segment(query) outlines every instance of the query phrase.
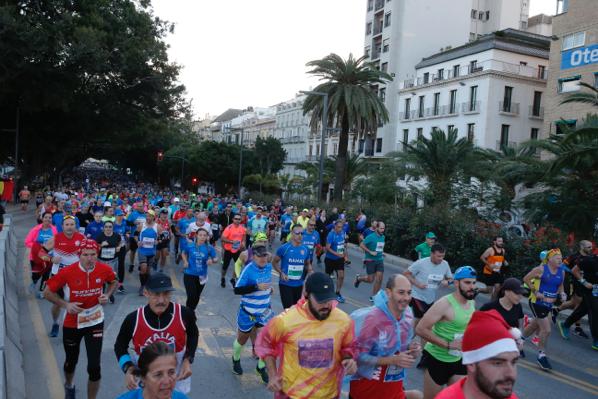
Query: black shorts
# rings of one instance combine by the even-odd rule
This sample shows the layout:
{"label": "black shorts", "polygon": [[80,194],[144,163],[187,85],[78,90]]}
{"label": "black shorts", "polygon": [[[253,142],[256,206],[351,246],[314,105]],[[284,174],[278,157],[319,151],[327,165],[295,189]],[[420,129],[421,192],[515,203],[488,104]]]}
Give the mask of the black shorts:
{"label": "black shorts", "polygon": [[422,365],[426,368],[432,379],[437,385],[445,385],[449,383],[450,378],[457,375],[462,376],[467,375],[467,370],[465,365],[463,365],[461,360],[454,362],[444,362],[435,358],[428,352],[424,349],[422,356]]}
{"label": "black shorts", "polygon": [[378,272],[384,273],[384,263],[383,261],[375,260],[367,260],[369,261],[364,261],[364,265],[366,269],[366,273],[369,275],[373,275]]}
{"label": "black shorts", "polygon": [[551,308],[545,307],[545,306],[534,303],[533,303],[530,298],[529,302],[529,306],[531,310],[534,317],[538,319],[543,319],[547,317],[550,312],[551,314]]}
{"label": "black shorts", "polygon": [[169,248],[170,244],[170,239],[166,239],[168,240],[163,240],[158,243],[156,247],[157,250],[160,250]]}
{"label": "black shorts", "polygon": [[134,251],[138,249],[138,245],[137,242],[133,236],[132,235],[129,239],[129,250]]}
{"label": "black shorts", "polygon": [[29,200],[20,200],[20,203],[23,204],[28,204],[29,202]]}
{"label": "black shorts", "polygon": [[344,271],[345,267],[345,263],[344,258],[336,259],[325,258],[325,272],[330,275],[331,274],[335,271]]}
{"label": "black shorts", "polygon": [[504,281],[504,277],[503,273],[497,272],[493,272],[493,273],[489,275],[489,274],[482,273],[482,276],[480,280],[489,287],[491,287],[497,284],[501,284],[502,285]]}
{"label": "black shorts", "polygon": [[583,297],[584,287],[576,280],[578,279],[573,279],[573,284],[572,282],[573,290],[573,295],[577,295],[579,297]]}
{"label": "black shorts", "polygon": [[413,313],[414,317],[420,320],[423,316],[429,309],[433,304],[428,304],[425,302],[412,297],[412,298],[409,305],[411,306]]}

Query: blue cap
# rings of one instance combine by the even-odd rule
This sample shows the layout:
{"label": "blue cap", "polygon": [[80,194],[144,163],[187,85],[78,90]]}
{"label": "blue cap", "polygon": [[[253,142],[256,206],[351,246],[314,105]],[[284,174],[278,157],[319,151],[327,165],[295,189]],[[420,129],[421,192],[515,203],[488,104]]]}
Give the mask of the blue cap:
{"label": "blue cap", "polygon": [[544,250],[540,252],[539,257],[541,261],[544,261],[548,253],[548,251],[546,250]]}
{"label": "blue cap", "polygon": [[116,209],[115,212],[115,216],[123,216],[124,214],[122,210],[120,209]]}
{"label": "blue cap", "polygon": [[475,279],[477,278],[477,273],[475,269],[473,267],[469,266],[460,266],[456,271],[454,275],[454,280],[459,280],[468,278]]}

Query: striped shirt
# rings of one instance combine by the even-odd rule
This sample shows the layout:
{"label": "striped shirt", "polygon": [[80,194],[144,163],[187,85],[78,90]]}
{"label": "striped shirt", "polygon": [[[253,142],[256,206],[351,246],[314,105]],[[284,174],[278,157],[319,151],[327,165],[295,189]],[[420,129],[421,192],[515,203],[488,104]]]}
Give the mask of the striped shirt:
{"label": "striped shirt", "polygon": [[[261,268],[252,262],[243,269],[235,287],[253,286],[259,284],[272,284],[272,267],[271,263],[267,263],[263,268]],[[242,296],[241,299],[240,305],[247,313],[260,315],[270,308],[271,298],[271,289],[269,288],[266,290],[259,290]]]}

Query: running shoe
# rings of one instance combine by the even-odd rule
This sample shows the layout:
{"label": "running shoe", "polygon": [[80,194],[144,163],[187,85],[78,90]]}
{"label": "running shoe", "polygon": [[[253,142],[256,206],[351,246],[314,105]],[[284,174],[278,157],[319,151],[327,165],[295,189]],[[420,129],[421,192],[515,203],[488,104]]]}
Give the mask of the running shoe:
{"label": "running shoe", "polygon": [[220,286],[223,288],[225,288],[226,284],[225,283],[225,279],[223,276],[221,279]]}
{"label": "running shoe", "polygon": [[373,296],[370,296],[369,298],[369,302],[373,303],[374,301]]}
{"label": "running shoe", "polygon": [[345,303],[345,298],[339,293],[338,295],[337,293],[337,298],[336,298],[339,303]]}
{"label": "running shoe", "polygon": [[551,310],[551,317],[553,324],[556,324],[557,322],[557,317],[559,313],[559,310],[557,308],[553,307]]}
{"label": "running shoe", "polygon": [[74,385],[70,386],[70,387],[65,384],[64,386],[65,392],[65,399],[76,399],[76,390]]}
{"label": "running shoe", "polygon": [[269,378],[266,367],[260,368],[258,367],[260,366],[256,366],[256,372],[260,377],[262,381],[264,384],[268,384],[269,380]]}
{"label": "running shoe", "polygon": [[570,329],[564,326],[564,322],[558,322],[557,325],[559,332],[563,339],[568,340],[569,340],[570,336]]}
{"label": "running shoe", "polygon": [[547,356],[542,354],[543,355],[539,355],[537,359],[537,362],[543,370],[552,370],[552,367],[549,361],[548,360]]}
{"label": "running shoe", "polygon": [[119,294],[126,294],[126,293],[125,289],[123,285],[122,285],[120,286],[119,286],[117,291],[118,291]]}
{"label": "running shoe", "polygon": [[134,265],[132,264],[130,264],[128,270],[129,273],[132,273],[134,269]]}
{"label": "running shoe", "polygon": [[354,287],[357,288],[358,288],[361,282],[359,279],[360,278],[360,274],[357,274],[354,280]]}
{"label": "running shoe", "polygon": [[51,330],[48,336],[53,338],[58,336],[59,332],[59,324],[55,323],[53,323]]}
{"label": "running shoe", "polygon": [[576,326],[573,331],[574,334],[585,339],[588,339],[589,337],[581,327],[577,326]]}
{"label": "running shoe", "polygon": [[242,375],[243,373],[243,368],[242,370],[240,359],[238,360],[234,360],[234,358],[232,358],[233,368],[232,366],[233,372],[234,374],[238,375]]}
{"label": "running shoe", "polygon": [[236,280],[235,278],[231,278],[229,281],[234,289],[235,285],[236,287]]}

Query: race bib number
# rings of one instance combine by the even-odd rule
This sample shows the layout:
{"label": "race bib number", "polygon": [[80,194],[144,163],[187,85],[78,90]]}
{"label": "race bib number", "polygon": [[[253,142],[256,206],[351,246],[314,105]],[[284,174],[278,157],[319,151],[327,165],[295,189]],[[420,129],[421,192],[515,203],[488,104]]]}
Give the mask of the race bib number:
{"label": "race bib number", "polygon": [[117,248],[102,248],[101,251],[101,258],[108,259],[112,259],[115,257],[116,249]]}
{"label": "race bib number", "polygon": [[383,253],[385,244],[385,242],[377,242],[376,248],[376,252],[381,253]]}
{"label": "race bib number", "polygon": [[334,345],[334,338],[327,338],[325,339],[299,340],[298,345],[298,353],[299,363],[301,367],[312,369],[315,368],[329,368],[332,366]]}
{"label": "race bib number", "polygon": [[384,375],[383,381],[386,382],[394,382],[401,381],[404,379],[405,373],[404,368],[402,368],[396,365],[389,365],[386,370],[386,372]]}
{"label": "race bib number", "polygon": [[313,252],[314,246],[313,244],[306,244],[307,247],[310,252]]}
{"label": "race bib number", "polygon": [[492,270],[495,272],[500,272],[502,266],[502,262],[496,262],[492,264]]}
{"label": "race bib number", "polygon": [[345,250],[345,246],[344,242],[342,243],[337,244],[337,250],[336,252],[342,255],[343,255]]}
{"label": "race bib number", "polygon": [[211,229],[214,231],[219,230],[219,224],[211,224]]}
{"label": "race bib number", "polygon": [[155,239],[151,237],[144,237],[142,240],[142,247],[145,248],[153,248],[155,243]]}
{"label": "race bib number", "polygon": [[77,314],[77,328],[80,329],[93,326],[102,323],[104,320],[104,316],[103,307],[99,304],[91,308],[84,310]]}
{"label": "race bib number", "polygon": [[241,246],[241,242],[239,241],[233,241],[232,245],[232,249],[234,250],[238,250]]}
{"label": "race bib number", "polygon": [[304,265],[288,265],[288,271],[287,275],[289,279],[290,280],[299,280],[301,279],[303,275]]}
{"label": "race bib number", "polygon": [[594,284],[592,287],[592,296],[597,297],[598,297],[598,284]]}
{"label": "race bib number", "polygon": [[436,289],[440,284],[440,283],[443,279],[443,275],[437,274],[430,274],[428,275],[427,284],[427,288],[431,288]]}
{"label": "race bib number", "polygon": [[[462,356],[462,351],[456,349],[452,349],[448,351],[448,354],[453,356],[460,357]],[[463,337],[463,334],[454,334],[454,336],[453,340],[457,340]]]}

